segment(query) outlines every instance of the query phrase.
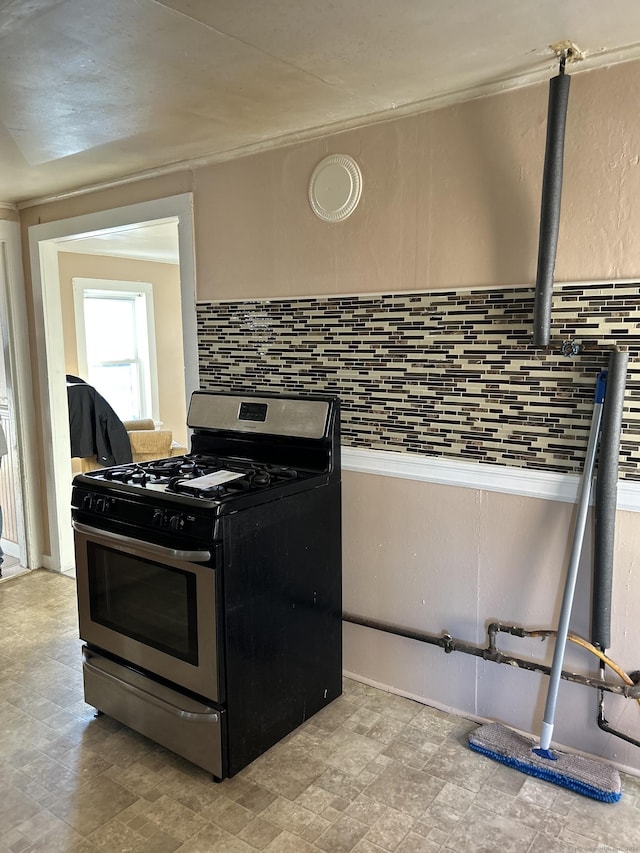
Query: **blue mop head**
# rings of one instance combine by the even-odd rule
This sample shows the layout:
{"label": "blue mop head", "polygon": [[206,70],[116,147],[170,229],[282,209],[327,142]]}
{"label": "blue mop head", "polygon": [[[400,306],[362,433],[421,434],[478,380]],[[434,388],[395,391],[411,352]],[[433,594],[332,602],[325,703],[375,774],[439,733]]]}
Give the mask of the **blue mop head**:
{"label": "blue mop head", "polygon": [[471,749],[527,774],[556,784],[597,800],[612,803],[619,801],[621,797],[621,783],[619,774],[616,769],[607,764],[581,756],[553,750],[552,756],[543,756],[535,752],[536,742],[498,723],[491,723],[479,727],[470,734],[468,740]]}

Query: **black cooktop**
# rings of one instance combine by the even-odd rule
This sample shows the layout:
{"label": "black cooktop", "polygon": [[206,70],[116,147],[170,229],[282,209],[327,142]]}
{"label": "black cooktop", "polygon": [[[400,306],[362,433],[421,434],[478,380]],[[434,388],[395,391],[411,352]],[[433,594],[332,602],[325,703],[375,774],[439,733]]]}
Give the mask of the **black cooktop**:
{"label": "black cooktop", "polygon": [[84,475],[102,483],[124,484],[135,489],[163,492],[167,494],[182,495],[209,500],[218,500],[256,492],[313,476],[312,472],[308,472],[291,467],[231,457],[220,457],[201,454],[188,454],[183,456],[113,467],[89,472]]}
{"label": "black cooktop", "polygon": [[191,516],[210,520],[269,502],[291,497],[301,492],[340,480],[339,401],[332,397],[302,397],[278,395],[197,391],[192,395],[187,421],[192,432],[190,452],[181,456],[98,469],[76,475],[73,480],[72,499],[72,518],[87,523],[125,527],[183,529],[178,523],[185,519],[185,528],[196,529]]}

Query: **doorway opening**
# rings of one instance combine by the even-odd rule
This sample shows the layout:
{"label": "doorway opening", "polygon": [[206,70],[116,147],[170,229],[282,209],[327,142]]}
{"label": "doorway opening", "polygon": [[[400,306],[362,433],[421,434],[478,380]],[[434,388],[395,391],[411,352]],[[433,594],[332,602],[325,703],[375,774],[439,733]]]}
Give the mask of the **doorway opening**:
{"label": "doorway opening", "polygon": [[[46,568],[74,573],[73,535],[70,520],[72,465],[66,376],[80,373],[72,279],[152,281],[156,340],[155,356],[158,379],[159,419],[175,431],[178,443],[186,444],[186,403],[198,383],[192,203],[191,193],[29,227],[29,240],[34,298],[46,466],[46,487],[49,545],[43,561]],[[112,334],[118,335],[117,323]]]}
{"label": "doorway opening", "polygon": [[40,552],[39,526],[37,522],[37,496],[39,492],[34,434],[35,418],[31,389],[31,359],[28,343],[27,320],[19,226],[16,221],[0,220],[0,339],[3,347],[0,356],[0,420],[6,444],[0,465],[0,507],[3,515],[2,546],[3,553],[2,576],[4,580],[37,566]]}
{"label": "doorway opening", "polygon": [[[0,542],[0,578],[5,579],[27,570],[21,564],[21,544],[23,537],[22,526],[19,522],[21,507],[21,496],[18,487],[20,481],[12,401],[12,383],[10,367],[2,356],[0,360],[0,526],[1,533]],[[3,357],[6,351],[5,325],[3,321],[2,326],[2,347]]]}

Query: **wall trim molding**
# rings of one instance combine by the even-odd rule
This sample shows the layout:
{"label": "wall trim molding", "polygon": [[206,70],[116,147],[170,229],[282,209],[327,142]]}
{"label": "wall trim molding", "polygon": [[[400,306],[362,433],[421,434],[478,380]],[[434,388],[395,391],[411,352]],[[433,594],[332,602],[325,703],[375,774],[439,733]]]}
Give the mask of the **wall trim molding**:
{"label": "wall trim molding", "polygon": [[[343,446],[341,450],[343,470],[435,483],[462,488],[468,488],[572,503],[576,502],[580,478],[576,475],[491,464],[455,460],[442,457],[422,456],[408,453]],[[619,479],[617,509],[640,513],[640,482]]]}

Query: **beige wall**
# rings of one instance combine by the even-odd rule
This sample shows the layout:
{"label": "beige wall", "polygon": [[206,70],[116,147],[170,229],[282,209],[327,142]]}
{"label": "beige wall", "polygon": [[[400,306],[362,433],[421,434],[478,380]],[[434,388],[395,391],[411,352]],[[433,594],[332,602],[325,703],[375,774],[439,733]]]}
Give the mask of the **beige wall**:
{"label": "beige wall", "polygon": [[[535,281],[541,184],[546,128],[547,86],[536,86],[500,95],[202,169],[194,174],[194,187],[199,299],[387,291],[481,285],[517,285]],[[633,277],[640,274],[640,126],[634,109],[640,65],[636,63],[578,75],[572,80],[567,130],[563,203],[556,272],[558,281]],[[324,223],[314,216],[307,200],[307,184],[315,164],[329,152],[355,156],[363,172],[362,202],[350,218],[340,223]]]}
{"label": "beige wall", "polygon": [[[547,86],[537,86],[245,158],[23,210],[25,245],[28,225],[191,190],[194,196],[198,298],[202,300],[370,292],[483,285],[513,286],[534,282],[547,100]],[[486,623],[497,618],[531,627],[555,625],[570,536],[572,507],[566,504],[344,472],[344,604],[355,612],[435,633],[446,630],[467,640],[482,640]],[[556,273],[560,280],[631,278],[640,276],[640,121],[637,114],[638,62],[574,76],[569,107],[562,219]],[[539,676],[346,626],[345,668],[353,673],[464,712],[498,719],[530,730],[539,727],[546,681]],[[634,571],[640,561],[636,514],[618,514],[612,657],[625,669],[639,668],[640,629],[636,614],[640,591]],[[308,180],[316,162],[331,151],[352,154],[363,171],[362,202],[344,223],[327,224],[313,217],[306,198]],[[640,770],[639,751],[598,731],[594,690],[563,683],[556,727],[559,740]],[[640,736],[638,703],[612,699],[610,721]],[[574,626],[588,633],[588,574],[583,572],[576,602]],[[548,654],[546,647],[513,639],[507,645],[519,654]],[[570,658],[581,671],[598,671],[593,659],[571,649]]]}
{"label": "beige wall", "polygon": [[192,173],[186,168],[185,171],[128,183],[85,194],[63,197],[56,201],[24,208],[20,212],[23,234],[23,250],[28,256],[28,226],[45,223],[147,201],[188,192],[192,189]]}
{"label": "beige wall", "polygon": [[0,204],[0,220],[5,221],[19,222],[20,218],[18,210],[10,207],[5,207]]}
{"label": "beige wall", "polygon": [[183,394],[176,394],[175,389],[184,387],[184,363],[181,318],[180,283],[178,265],[93,255],[86,255],[60,252],[58,256],[60,273],[65,359],[65,372],[77,375],[78,367],[72,281],[73,277],[150,282],[153,286],[153,292],[159,390],[160,419],[166,429],[172,429],[176,441],[184,447],[187,443],[185,399]]}
{"label": "beige wall", "polygon": [[[344,610],[439,636],[446,632],[465,642],[486,645],[486,628],[493,620],[530,628],[557,628],[565,574],[572,539],[574,507],[570,504],[344,471],[343,479],[344,525]],[[442,649],[348,624],[345,628],[344,670],[458,711],[504,722],[527,731],[539,732],[548,681],[544,677],[460,653],[445,654]],[[617,513],[610,658],[629,671],[637,667],[640,630],[633,611],[640,599],[638,520],[636,513]],[[554,733],[559,742],[640,770],[638,750],[598,730],[596,690],[562,681]],[[587,534],[579,572],[571,624],[571,631],[589,638],[591,605],[590,584],[591,541]],[[610,724],[636,738],[640,737],[640,709],[635,701],[608,694],[605,702]],[[499,634],[497,643],[502,652],[551,664],[553,643]],[[598,676],[598,659],[573,643],[568,646],[564,669]],[[607,679],[622,683],[612,670],[607,670]]]}

